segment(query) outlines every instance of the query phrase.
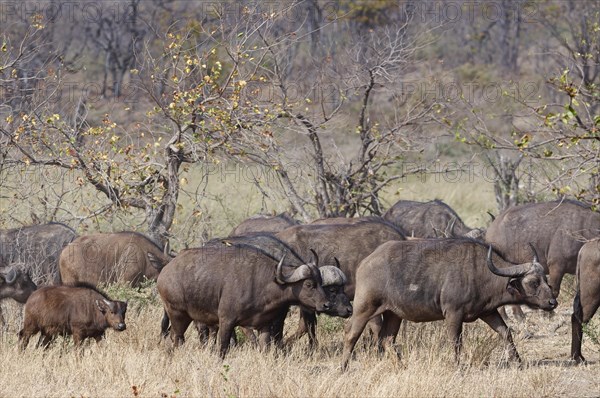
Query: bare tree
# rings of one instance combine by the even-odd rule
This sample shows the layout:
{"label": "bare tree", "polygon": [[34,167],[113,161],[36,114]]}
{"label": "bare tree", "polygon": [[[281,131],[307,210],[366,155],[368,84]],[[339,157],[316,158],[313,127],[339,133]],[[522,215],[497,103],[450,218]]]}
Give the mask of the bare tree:
{"label": "bare tree", "polygon": [[[106,199],[96,206],[90,204],[82,215],[72,215],[80,220],[106,215],[117,210],[129,212],[143,211],[147,232],[157,243],[166,244],[174,221],[181,189],[180,175],[183,164],[209,162],[221,151],[227,154],[231,142],[244,142],[243,134],[253,135],[253,124],[267,118],[256,114],[254,103],[240,103],[241,94],[256,67],[245,68],[243,60],[250,57],[243,45],[244,37],[252,37],[253,25],[240,25],[240,29],[245,29],[238,42],[229,42],[232,47],[218,47],[215,39],[220,32],[209,31],[199,35],[195,29],[181,29],[167,32],[162,39],[162,50],[157,57],[150,45],[143,50],[144,59],[139,61],[139,80],[150,106],[144,118],[123,127],[106,115],[97,123],[86,121],[86,105],[80,102],[72,111],[79,116],[72,118],[62,110],[56,110],[52,101],[39,99],[32,111],[7,116],[0,128],[2,140],[8,149],[3,165],[15,167],[41,167],[68,171],[74,175],[76,186],[93,188]],[[9,65],[22,57],[21,50],[12,48],[5,64]],[[238,62],[225,66],[221,61],[223,53],[235,57]],[[249,136],[248,142],[257,142]]]}
{"label": "bare tree", "polygon": [[[306,143],[301,146],[303,150],[285,153],[274,137],[267,150],[244,153],[247,158],[273,170],[279,185],[294,211],[308,221],[316,214],[321,217],[381,214],[383,210],[379,195],[382,190],[411,173],[423,172],[423,169],[402,170],[394,167],[409,154],[420,151],[432,136],[423,133],[422,126],[435,119],[437,103],[425,99],[394,95],[395,83],[410,71],[418,61],[416,54],[426,44],[408,30],[410,20],[393,29],[385,28],[371,32],[358,43],[345,48],[343,56],[337,48],[337,62],[333,63],[330,58],[310,57],[304,60],[312,65],[309,76],[291,66],[281,47],[289,48],[289,43],[279,43],[263,34],[264,46],[270,49],[271,67],[260,69],[278,89],[280,99],[278,128],[283,131],[294,131],[306,137]],[[352,156],[327,138],[327,133],[338,123],[346,124],[346,134],[355,140]],[[390,101],[390,108],[379,113],[372,104],[385,98]],[[294,90],[307,95],[291,97]],[[298,166],[307,164],[308,168],[299,173]],[[336,66],[341,63],[349,66],[343,71]],[[373,121],[376,116],[382,121]]]}

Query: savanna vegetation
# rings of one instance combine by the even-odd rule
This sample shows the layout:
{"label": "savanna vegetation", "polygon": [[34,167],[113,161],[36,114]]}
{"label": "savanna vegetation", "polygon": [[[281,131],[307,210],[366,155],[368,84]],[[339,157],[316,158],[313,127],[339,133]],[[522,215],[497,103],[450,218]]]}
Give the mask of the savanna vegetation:
{"label": "savanna vegetation", "polygon": [[[358,0],[257,2],[136,0],[105,2],[78,1],[0,2],[0,229],[60,220],[80,232],[136,230],[177,251],[226,234],[238,223],[252,214],[288,212],[301,221],[330,216],[380,215],[398,199],[444,199],[471,227],[486,226],[492,214],[514,204],[567,197],[600,207],[599,155],[600,5],[592,1],[362,1]],[[0,339],[2,396],[462,396],[467,395],[522,396],[598,396],[598,323],[588,326],[584,348],[593,364],[573,368],[568,359],[570,290],[564,291],[555,318],[531,313],[527,325],[517,324],[517,347],[525,359],[523,367],[499,368],[503,353],[498,337],[477,322],[466,329],[464,363],[455,366],[441,325],[405,325],[398,345],[403,357],[378,357],[372,348],[359,350],[348,374],[339,372],[343,321],[324,317],[319,324],[320,349],[308,354],[303,340],[286,352],[261,353],[244,343],[221,362],[213,346],[203,346],[191,335],[183,348],[170,354],[158,336],[162,306],[151,283],[139,291],[117,286],[106,287],[115,298],[131,298],[127,332],[109,332],[107,341],[75,353],[69,342],[59,342],[47,351],[16,351],[16,334],[21,322],[21,307],[3,302],[5,321]]]}

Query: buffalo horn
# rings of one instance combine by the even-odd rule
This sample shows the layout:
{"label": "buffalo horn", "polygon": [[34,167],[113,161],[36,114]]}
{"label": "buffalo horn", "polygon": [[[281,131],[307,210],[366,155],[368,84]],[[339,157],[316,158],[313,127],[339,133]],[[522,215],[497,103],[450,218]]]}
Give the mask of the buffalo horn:
{"label": "buffalo horn", "polygon": [[530,267],[524,264],[520,264],[505,268],[500,269],[496,267],[493,263],[492,258],[492,247],[490,244],[487,257],[487,264],[489,269],[493,273],[500,276],[511,277],[517,277],[525,275],[529,271]]}
{"label": "buffalo horn", "polygon": [[319,258],[316,252],[316,251],[311,248],[310,250],[313,255],[313,261],[316,266],[318,266],[319,260]]}
{"label": "buffalo horn", "polygon": [[345,285],[347,279],[345,275],[338,267],[332,266],[324,266],[319,268],[321,276],[322,282],[322,286],[338,286]]}
{"label": "buffalo horn", "polygon": [[337,257],[334,257],[334,258],[336,265],[337,268],[341,269],[341,266],[339,261]]}
{"label": "buffalo horn", "polygon": [[313,274],[313,272],[311,269],[311,265],[307,264],[304,264],[294,269],[296,270],[284,281],[287,283],[291,283],[298,282],[298,281],[310,278]]}
{"label": "buffalo horn", "polygon": [[530,247],[533,254],[533,261],[531,262],[538,263],[539,261],[539,257],[536,250],[534,246],[531,242],[528,242],[528,244]]}
{"label": "buffalo horn", "polygon": [[283,274],[282,268],[285,257],[287,253],[286,251],[282,257],[280,261],[277,266],[276,273],[276,280],[279,284],[283,284],[286,283]]}
{"label": "buffalo horn", "polygon": [[8,284],[10,284],[14,283],[17,277],[17,273],[14,268],[11,267],[9,271],[6,273],[4,275],[5,282]]}

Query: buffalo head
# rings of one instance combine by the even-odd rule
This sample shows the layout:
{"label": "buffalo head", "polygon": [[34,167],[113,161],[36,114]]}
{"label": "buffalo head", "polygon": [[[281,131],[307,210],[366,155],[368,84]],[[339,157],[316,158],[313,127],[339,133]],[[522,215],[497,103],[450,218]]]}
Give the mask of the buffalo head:
{"label": "buffalo head", "polygon": [[113,301],[105,299],[101,300],[96,300],[96,305],[101,313],[103,314],[106,321],[110,327],[118,331],[124,331],[126,328],[125,319],[125,315],[127,308],[127,302],[117,301]]}
{"label": "buffalo head", "polygon": [[323,288],[323,283],[319,269],[317,265],[318,260],[317,256],[312,262],[295,267],[290,267],[294,270],[286,277],[283,271],[285,254],[281,259],[277,266],[276,273],[276,281],[278,284],[291,287],[293,295],[299,300],[301,304],[308,308],[321,312],[325,312],[331,309],[332,306]]}
{"label": "buffalo head", "polygon": [[554,297],[551,289],[547,282],[543,266],[538,261],[538,257],[533,246],[531,245],[533,256],[532,262],[515,265],[499,269],[494,264],[492,260],[492,246],[489,247],[487,259],[487,264],[490,271],[497,275],[510,278],[507,285],[507,291],[512,295],[518,297],[529,305],[549,311],[557,307],[558,303]]}
{"label": "buffalo head", "polygon": [[37,285],[33,282],[28,274],[20,270],[14,266],[0,268],[0,299],[9,297],[21,303],[25,303],[32,292],[37,289]]}
{"label": "buffalo head", "polygon": [[332,306],[332,308],[324,313],[333,316],[337,316],[346,318],[352,315],[352,307],[349,299],[344,290],[344,286],[347,282],[347,278],[341,270],[339,266],[339,262],[336,257],[335,260],[338,266],[324,266],[319,268],[321,275],[323,288]]}

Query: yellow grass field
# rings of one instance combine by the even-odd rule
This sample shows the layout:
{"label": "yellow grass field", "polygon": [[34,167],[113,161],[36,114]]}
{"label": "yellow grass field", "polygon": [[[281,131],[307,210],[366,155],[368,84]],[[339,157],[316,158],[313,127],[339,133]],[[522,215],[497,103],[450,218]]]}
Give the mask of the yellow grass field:
{"label": "yellow grass field", "polygon": [[[481,321],[465,325],[464,349],[460,366],[455,364],[443,323],[404,324],[396,344],[400,357],[393,353],[377,354],[367,339],[358,345],[347,373],[340,371],[344,320],[321,316],[318,329],[319,349],[308,353],[306,337],[288,347],[285,352],[274,350],[263,352],[247,343],[233,348],[224,361],[220,361],[214,344],[201,345],[193,329],[188,330],[186,345],[173,351],[160,337],[161,303],[153,284],[139,290],[110,285],[106,290],[112,298],[131,300],[126,320],[128,328],[123,332],[108,331],[106,339],[98,345],[92,341],[78,352],[69,340],[58,339],[47,351],[35,349],[36,336],[24,353],[17,349],[17,334],[22,324],[22,306],[5,300],[2,304],[5,323],[0,332],[0,397],[386,397],[456,397],[475,396],[498,397],[583,397],[600,396],[600,346],[585,335],[583,351],[590,364],[578,367],[568,360],[570,349],[570,316],[572,301],[572,277],[552,318],[538,311],[529,311],[526,324],[512,323],[516,344],[523,361],[521,366],[503,363],[503,346],[498,336]],[[474,227],[488,225],[489,217],[484,213],[495,208],[492,185],[478,180],[452,184],[430,178],[423,181],[415,179],[401,185],[400,190],[386,193],[385,201],[390,205],[400,198],[424,200],[441,198],[457,210],[467,224]],[[188,241],[198,245],[204,238],[225,235],[235,223],[261,210],[264,205],[258,192],[247,183],[231,184],[217,180],[208,189],[216,200],[208,201],[203,210],[210,215]],[[192,197],[182,195],[182,214],[191,214],[196,205]],[[286,335],[294,332],[298,314],[292,314],[286,324]],[[266,210],[282,211],[286,209],[267,202]],[[100,230],[110,230],[110,225],[100,224]],[[597,320],[590,329],[599,330]],[[186,222],[186,216],[181,216],[180,223]]]}
{"label": "yellow grass field", "polygon": [[[56,397],[370,397],[439,397],[490,396],[591,397],[600,395],[598,348],[585,339],[584,352],[591,364],[577,367],[568,360],[570,337],[569,302],[563,302],[551,319],[537,311],[529,312],[526,324],[514,325],[517,347],[523,359],[522,366],[502,364],[503,346],[498,336],[481,321],[466,325],[462,364],[455,365],[442,323],[407,324],[402,327],[396,347],[400,355],[388,353],[381,356],[365,343],[359,343],[348,372],[342,374],[340,367],[344,320],[320,316],[318,335],[320,346],[315,352],[308,352],[305,337],[284,352],[273,350],[262,352],[247,342],[233,348],[224,361],[220,361],[214,344],[202,345],[197,338],[195,330],[189,329],[185,345],[171,352],[169,342],[161,342],[159,331],[162,310],[154,288],[149,288],[143,302],[131,300],[127,318],[128,329],[123,332],[108,331],[106,339],[99,344],[90,341],[81,352],[60,338],[46,351],[34,348],[35,338],[23,354],[17,348],[17,328],[21,307],[9,304],[5,316],[10,326],[4,329],[0,339],[0,373],[1,397],[51,396]],[[294,329],[297,314],[291,314],[286,326],[286,334]],[[119,289],[120,294],[131,294],[125,289]]]}

